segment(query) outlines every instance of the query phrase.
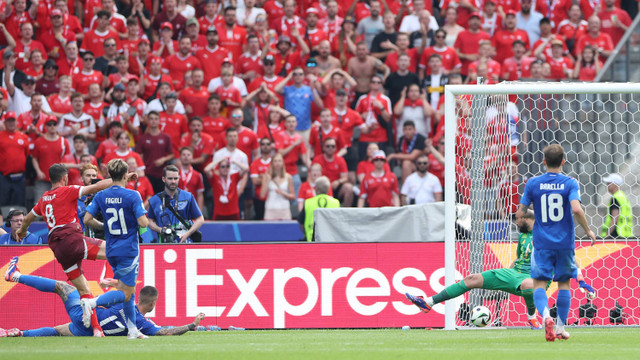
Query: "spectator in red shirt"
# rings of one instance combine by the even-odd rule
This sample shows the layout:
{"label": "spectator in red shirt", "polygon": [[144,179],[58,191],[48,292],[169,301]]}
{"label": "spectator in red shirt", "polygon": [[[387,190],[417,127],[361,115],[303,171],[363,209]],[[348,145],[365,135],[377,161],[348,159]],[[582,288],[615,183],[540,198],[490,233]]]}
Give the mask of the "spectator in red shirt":
{"label": "spectator in red shirt", "polygon": [[341,128],[332,124],[332,113],[330,109],[325,108],[320,113],[320,126],[313,126],[310,133],[309,142],[310,147],[313,151],[312,156],[314,156],[322,153],[322,145],[326,139],[331,138],[335,139],[338,147],[337,156],[342,157],[347,153],[347,144],[344,138],[344,134]]}
{"label": "spectator in red shirt", "polygon": [[100,10],[97,14],[97,22],[98,24],[96,28],[87,32],[82,42],[82,50],[92,52],[97,58],[105,54],[103,45],[105,40],[109,38],[112,38],[116,40],[116,47],[120,50],[119,41],[119,36],[117,32],[110,28],[109,19],[111,15],[111,12],[107,10]]}
{"label": "spectator in red shirt", "polygon": [[262,60],[261,58],[262,54],[258,37],[254,33],[247,36],[248,47],[248,51],[241,55],[239,59],[237,60],[236,73],[240,77],[249,85],[255,78],[264,73]]}
{"label": "spectator in red shirt", "polygon": [[[125,188],[137,191],[140,195],[143,202],[144,207],[147,208],[149,207],[149,200],[155,193],[153,188],[147,176],[138,174],[137,181],[128,181]],[[128,172],[137,172],[137,162],[134,157],[130,157],[126,159],[128,167]]]}
{"label": "spectator in red shirt", "polygon": [[583,48],[587,45],[591,45],[592,47],[597,48],[598,53],[600,56],[600,60],[605,61],[612,53],[614,48],[614,44],[609,34],[601,32],[601,20],[595,15],[588,19],[587,33],[583,35],[579,38],[575,48],[575,53],[578,54],[582,52]]}
{"label": "spectator in red shirt", "polygon": [[164,0],[163,5],[163,9],[155,15],[152,25],[154,42],[159,39],[157,29],[161,29],[160,25],[166,22],[171,23],[173,34],[172,38],[176,40],[180,39],[183,35],[184,30],[186,26],[186,18],[179,13],[177,9],[177,0]]}
{"label": "spectator in red shirt", "polygon": [[369,82],[369,93],[361,96],[356,103],[356,111],[361,114],[363,119],[370,130],[369,133],[361,135],[360,140],[361,144],[360,149],[360,159],[364,159],[365,148],[362,144],[370,142],[375,142],[382,146],[388,141],[388,136],[386,128],[388,123],[391,119],[391,101],[382,91],[382,78],[378,75],[374,75]]}
{"label": "spectator in red shirt", "polygon": [[166,110],[160,113],[160,130],[171,137],[173,147],[174,155],[179,155],[178,151],[179,149],[181,136],[188,131],[188,124],[185,116],[176,112],[177,96],[175,93],[169,93],[166,97]]}
{"label": "spectator in red shirt", "polygon": [[[372,159],[373,159],[373,154],[377,152],[379,148],[378,144],[374,143],[370,143],[366,149],[367,157],[363,160],[358,163],[357,170],[357,178],[359,183],[362,183],[365,175],[373,171],[374,167]],[[388,163],[385,163],[385,171],[391,172]]]}
{"label": "spectator in red shirt", "polygon": [[204,183],[202,174],[193,168],[192,164],[194,153],[192,147],[182,147],[180,150],[180,164],[179,169],[180,181],[178,187],[191,193],[194,197],[200,209],[204,209]]}
{"label": "spectator in red shirt", "polygon": [[468,75],[468,65],[473,61],[477,60],[479,47],[481,40],[490,40],[490,35],[480,29],[481,24],[480,15],[477,13],[472,13],[468,21],[469,27],[468,29],[461,32],[456,39],[454,46],[462,63],[461,72],[460,72],[464,78]]}
{"label": "spectator in red shirt", "polygon": [[317,154],[312,162],[321,164],[324,172],[331,182],[331,187],[334,193],[337,194],[343,206],[348,207],[353,206],[353,199],[354,195],[353,190],[353,185],[348,182],[348,170],[346,162],[342,157],[336,156],[337,144],[336,140],[332,138],[329,138],[324,141],[322,154]]}
{"label": "spectator in red shirt", "polygon": [[34,23],[37,16],[38,2],[32,2],[28,10],[26,6],[26,0],[15,0],[12,5],[9,1],[5,1],[6,10],[4,16],[4,24],[14,39],[18,38],[21,24],[26,23]]}
{"label": "spectator in red shirt", "polygon": [[222,85],[216,88],[214,92],[216,94],[220,97],[221,102],[224,106],[224,109],[222,111],[223,115],[229,116],[234,110],[240,107],[242,102],[242,97],[239,89],[233,85],[233,72],[229,69],[224,69],[221,73]]}
{"label": "spectator in red shirt", "polygon": [[[304,201],[317,195],[316,192],[316,180],[323,175],[322,165],[315,163],[311,165],[308,171],[307,180],[301,186],[299,191],[297,200],[298,204],[298,211],[300,212],[304,206]],[[328,195],[333,197],[333,191],[329,186]]]}
{"label": "spectator in red shirt", "polygon": [[384,165],[386,161],[386,157],[384,151],[380,150],[373,154],[374,170],[364,176],[361,186],[361,191],[357,206],[364,207],[365,202],[371,207],[400,206],[398,186],[398,182],[394,173],[384,170]]}
{"label": "spectator in red shirt", "polygon": [[514,56],[504,60],[502,67],[502,73],[501,78],[508,81],[513,81],[530,77],[531,64],[535,61],[535,57],[524,56],[526,52],[526,44],[521,41],[517,40],[512,44]]}
{"label": "spectator in red shirt", "polygon": [[287,173],[291,174],[293,178],[295,188],[297,193],[301,183],[300,175],[298,173],[297,163],[300,159],[304,165],[309,167],[310,163],[309,156],[302,135],[296,132],[297,122],[295,115],[289,115],[285,117],[285,131],[279,133],[276,137],[276,148],[279,153],[283,155]]}
{"label": "spectator in red shirt", "polygon": [[230,170],[231,164],[229,158],[222,158],[215,163],[212,163],[214,170],[208,174],[213,192],[214,203],[213,216],[213,220],[241,220],[240,216],[239,201],[239,194],[243,193],[247,179],[247,170],[242,163],[235,162],[233,163],[240,167],[240,171],[235,173],[231,174]]}
{"label": "spectator in red shirt", "polygon": [[[36,85],[36,91],[48,97],[57,93],[60,91],[60,87],[58,77],[58,66],[53,59],[49,59],[44,63],[43,68],[43,76],[37,80]],[[68,75],[67,77],[69,81],[71,85],[71,79]]]}
{"label": "spectator in red shirt", "polygon": [[101,72],[92,69],[95,62],[95,55],[90,51],[86,51],[83,56],[83,69],[78,73],[72,75],[73,85],[75,91],[83,94],[85,100],[89,99],[89,84],[99,84],[103,90],[106,86],[108,81]]}
{"label": "spectator in red shirt", "polygon": [[458,73],[461,69],[461,62],[455,49],[446,45],[447,32],[442,29],[440,29],[435,32],[434,39],[435,40],[434,44],[423,51],[419,65],[419,73],[418,73],[420,81],[424,80],[425,75],[430,75],[431,73],[429,66],[429,60],[433,54],[438,54],[441,56],[442,66],[445,75],[452,73]]}
{"label": "spectator in red shirt", "polygon": [[564,49],[564,54],[568,54],[568,49],[566,45],[562,36],[557,34],[552,33],[552,28],[550,20],[547,18],[543,18],[540,22],[540,38],[536,41],[534,43],[531,49],[532,49],[534,55],[538,57],[538,54],[543,53],[548,56],[552,56],[551,51],[551,42],[556,39],[562,41]]}
{"label": "spectator in red shirt", "polygon": [[572,78],[577,79],[581,81],[593,81],[601,69],[602,65],[601,61],[598,58],[597,50],[587,44],[584,48],[581,54],[579,54],[574,67],[572,75]]}
{"label": "spectator in red shirt", "polygon": [[520,40],[529,45],[529,38],[528,33],[524,30],[516,28],[517,21],[516,18],[516,11],[512,10],[506,12],[504,21],[505,29],[496,31],[491,40],[495,49],[495,60],[501,64],[506,58],[513,56],[512,49],[512,45],[515,40]]}
{"label": "spectator in red shirt", "polygon": [[224,26],[218,26],[219,41],[220,45],[230,51],[233,59],[238,59],[247,49],[247,33],[245,29],[237,24],[236,13],[236,8],[232,6],[227,6],[224,10]]}
{"label": "spectator in red shirt", "polygon": [[[60,76],[65,75],[69,76],[73,76],[80,73],[84,66],[83,61],[79,56],[78,45],[76,41],[72,41],[65,44],[64,49],[65,57],[60,57],[56,63],[59,68],[58,75]],[[90,65],[93,66],[93,63]]]}
{"label": "spectator in red shirt", "polygon": [[36,139],[44,134],[46,130],[46,124],[51,119],[58,119],[54,116],[50,115],[45,112],[43,105],[46,100],[40,93],[33,93],[30,97],[29,103],[30,109],[20,114],[17,119],[18,121],[19,127],[23,132],[29,136],[31,144],[36,140]]}
{"label": "spectator in red shirt", "polygon": [[4,159],[0,163],[0,202],[0,206],[16,205],[25,206],[25,175],[27,156],[29,152],[29,142],[27,136],[17,130],[17,118],[14,112],[6,112],[4,118],[4,130],[0,132],[0,159]]}
{"label": "spectator in red shirt", "polygon": [[123,127],[122,123],[118,122],[111,122],[108,126],[108,133],[109,137],[100,143],[96,151],[95,155],[98,160],[99,164],[106,164],[105,159],[108,156],[117,149],[117,138],[119,134],[123,131]]}
{"label": "spectator in red shirt", "polygon": [[538,58],[547,62],[551,68],[551,79],[558,81],[565,79],[570,78],[573,72],[573,61],[567,56],[563,56],[563,43],[561,40],[555,39],[551,41],[551,48],[552,52],[551,56],[544,54],[537,53]]}
{"label": "spectator in red shirt", "polygon": [[[126,18],[122,15],[114,11],[116,10],[116,5],[114,0],[101,0],[101,4],[102,10],[109,11],[110,15],[108,19],[109,21],[109,29],[110,29],[117,33],[119,39],[126,39],[127,35]],[[97,24],[100,11],[92,19],[89,28],[94,29],[99,25]]]}
{"label": "spectator in red shirt", "polygon": [[176,53],[178,49],[178,41],[173,39],[173,25],[169,22],[161,23],[159,36],[157,38],[154,42],[153,49],[153,55],[164,59],[167,57]]}
{"label": "spectator in red shirt", "polygon": [[70,147],[68,141],[57,134],[57,126],[58,122],[56,118],[52,117],[47,120],[45,126],[45,132],[43,136],[38,138],[35,142],[32,154],[32,164],[37,175],[37,179],[34,186],[34,202],[37,202],[43,194],[51,188],[51,183],[49,177],[49,167],[56,163],[60,163],[65,155],[70,154]]}
{"label": "spectator in red shirt", "polygon": [[260,141],[260,157],[256,159],[251,163],[250,170],[250,178],[255,188],[255,192],[253,200],[253,204],[255,212],[255,220],[263,220],[264,216],[266,195],[264,196],[261,195],[261,189],[263,178],[262,174],[266,173],[269,170],[270,166],[272,150],[272,141],[267,138],[262,138]]}
{"label": "spectator in red shirt", "polygon": [[147,129],[145,133],[139,137],[136,146],[136,151],[143,157],[145,164],[145,172],[149,179],[153,187],[155,193],[161,192],[164,187],[162,179],[162,172],[165,165],[174,158],[172,139],[168,134],[162,132],[160,128],[160,115],[155,111],[151,111],[147,116]]}
{"label": "spectator in red shirt", "polygon": [[614,44],[618,43],[628,29],[632,22],[632,20],[627,12],[616,6],[616,0],[604,0],[604,9],[597,15],[602,22],[602,32],[610,35]]}
{"label": "spectator in red shirt", "polygon": [[220,75],[222,66],[224,59],[231,58],[231,53],[225,48],[218,45],[219,39],[217,27],[212,26],[206,30],[206,46],[195,52],[195,56],[199,59],[203,67],[204,73],[204,80],[207,85],[211,79],[221,76]]}
{"label": "spectator in red shirt", "polygon": [[[583,19],[581,10],[579,4],[573,4],[570,8],[568,14],[568,19],[563,20],[557,27],[557,34],[561,36],[566,43],[569,50],[572,54],[575,54],[574,49],[578,38],[586,32],[587,26],[587,21]],[[592,16],[585,14],[586,18]]]}
{"label": "spectator in red shirt", "polygon": [[175,89],[180,90],[184,88],[185,86],[184,80],[186,72],[198,68],[203,68],[200,60],[191,54],[191,47],[192,43],[190,38],[184,37],[179,40],[179,52],[166,58],[164,65],[172,79]]}
{"label": "spectator in red shirt", "polygon": [[190,164],[195,166],[198,171],[202,171],[211,161],[211,157],[216,148],[216,142],[213,137],[203,132],[203,120],[199,117],[196,116],[191,118],[189,122],[189,133],[182,135],[180,146],[183,147],[191,147],[193,154]]}
{"label": "spectator in red shirt", "polygon": [[198,18],[200,26],[200,34],[206,35],[207,31],[212,27],[216,27],[222,25],[224,22],[224,18],[218,14],[218,4],[217,0],[205,0],[204,11],[204,15]]}
{"label": "spectator in red shirt", "polygon": [[151,61],[154,57],[150,52],[150,44],[149,40],[143,38],[136,42],[135,52],[129,54],[129,72],[142,78],[148,74]]}
{"label": "spectator in red shirt", "polygon": [[16,46],[14,52],[18,55],[18,59],[16,61],[16,68],[23,71],[28,68],[31,54],[35,49],[39,50],[46,61],[47,57],[44,45],[39,41],[33,39],[34,32],[33,25],[28,22],[20,24],[20,39],[16,42]]}
{"label": "spectator in red shirt", "polygon": [[194,69],[192,72],[192,85],[181,91],[179,97],[185,107],[186,114],[190,117],[196,116],[201,117],[207,114],[207,108],[208,100],[210,95],[207,90],[203,85],[204,79],[204,73],[202,69]]}
{"label": "spectator in red shirt", "polygon": [[481,40],[480,47],[478,53],[479,56],[477,60],[470,63],[468,69],[467,83],[475,83],[478,75],[478,68],[481,64],[486,65],[487,73],[485,78],[489,80],[493,83],[498,83],[501,72],[501,63],[491,58],[493,57],[490,56],[496,52],[491,42],[487,40]]}
{"label": "spectator in red shirt", "polygon": [[186,22],[185,37],[189,37],[192,42],[192,46],[191,51],[194,55],[200,50],[207,46],[207,41],[206,36],[199,33],[200,27],[198,21],[195,17],[190,17]]}

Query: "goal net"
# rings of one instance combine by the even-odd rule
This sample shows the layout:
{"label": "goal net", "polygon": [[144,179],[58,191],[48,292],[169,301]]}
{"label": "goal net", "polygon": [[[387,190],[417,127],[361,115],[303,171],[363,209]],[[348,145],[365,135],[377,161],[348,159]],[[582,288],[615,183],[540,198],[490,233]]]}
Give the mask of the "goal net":
{"label": "goal net", "polygon": [[[640,127],[640,84],[566,83],[504,83],[493,85],[454,85],[445,87],[445,216],[446,226],[445,285],[449,285],[470,274],[510,266],[515,258],[519,232],[515,222],[515,213],[527,179],[544,173],[542,149],[552,143],[558,143],[564,147],[566,162],[562,172],[580,181],[582,202],[591,228],[600,238],[592,248],[581,227],[576,227],[576,258],[588,283],[597,290],[597,298],[589,303],[579,290],[577,281],[571,280],[572,305],[568,323],[580,325],[639,325],[640,309],[640,244],[634,236],[627,238],[601,238],[601,232],[612,198],[603,179],[607,174],[620,174],[623,180],[620,188],[626,195],[635,214],[638,207],[638,191]],[[492,326],[527,326],[526,307],[522,298],[499,291],[473,290],[455,301],[445,303],[445,329],[468,326],[469,308],[482,304],[492,310]],[[455,203],[471,205],[471,228],[466,230],[455,229]],[[557,286],[553,283],[548,290],[551,308],[555,303]]]}

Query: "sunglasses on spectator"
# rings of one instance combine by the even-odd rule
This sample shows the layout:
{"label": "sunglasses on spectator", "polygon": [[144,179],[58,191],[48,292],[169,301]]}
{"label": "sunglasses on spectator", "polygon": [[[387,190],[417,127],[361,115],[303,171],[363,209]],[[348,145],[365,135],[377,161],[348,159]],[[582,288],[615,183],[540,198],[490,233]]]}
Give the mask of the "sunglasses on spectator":
{"label": "sunglasses on spectator", "polygon": [[383,161],[384,163],[385,159],[379,158],[376,159],[373,159],[373,162],[379,161]]}
{"label": "sunglasses on spectator", "polygon": [[417,165],[428,165],[428,162],[417,162]]}
{"label": "sunglasses on spectator", "polygon": [[224,168],[228,168],[231,166],[227,165],[220,165],[219,168],[223,169]]}
{"label": "sunglasses on spectator", "polygon": [[268,143],[262,143],[259,145],[264,146],[269,146],[272,144]]}
{"label": "sunglasses on spectator", "polygon": [[434,37],[437,38],[439,38],[442,39],[446,37],[442,35],[438,35]]}
{"label": "sunglasses on spectator", "polygon": [[83,61],[92,61],[95,59],[92,57],[86,57],[88,58],[84,58]]}
{"label": "sunglasses on spectator", "polygon": [[336,146],[337,145],[328,144],[323,146],[326,148],[335,148]]}
{"label": "sunglasses on spectator", "polygon": [[104,47],[114,47],[117,45],[113,43],[106,43],[105,42]]}
{"label": "sunglasses on spectator", "polygon": [[58,124],[54,122],[50,122],[45,125],[47,126],[55,126]]}
{"label": "sunglasses on spectator", "polygon": [[375,81],[371,81],[371,83],[376,84],[382,84],[382,82],[378,80],[373,80]]}
{"label": "sunglasses on spectator", "polygon": [[230,117],[235,118],[240,118],[243,116],[239,114],[235,114]]}
{"label": "sunglasses on spectator", "polygon": [[292,74],[294,75],[292,76],[303,76],[304,74],[305,73],[296,72]]}

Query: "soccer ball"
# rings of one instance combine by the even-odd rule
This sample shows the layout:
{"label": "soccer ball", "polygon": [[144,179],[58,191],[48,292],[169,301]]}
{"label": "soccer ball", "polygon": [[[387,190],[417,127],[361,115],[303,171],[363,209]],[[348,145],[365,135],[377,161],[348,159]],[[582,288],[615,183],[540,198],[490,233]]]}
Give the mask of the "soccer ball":
{"label": "soccer ball", "polygon": [[472,311],[471,315],[470,320],[476,327],[484,327],[488,325],[491,319],[491,315],[490,311],[487,307],[483,306],[476,306]]}

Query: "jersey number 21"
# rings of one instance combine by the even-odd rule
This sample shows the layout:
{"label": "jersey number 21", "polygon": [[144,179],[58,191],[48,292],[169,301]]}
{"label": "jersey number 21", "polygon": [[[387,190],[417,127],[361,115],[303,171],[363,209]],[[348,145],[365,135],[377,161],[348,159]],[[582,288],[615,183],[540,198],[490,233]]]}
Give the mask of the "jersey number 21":
{"label": "jersey number 21", "polygon": [[[106,208],[106,213],[109,217],[107,224],[110,235],[127,235],[127,229],[125,221],[124,211],[121,207],[118,211],[114,208]],[[113,224],[119,220],[120,224],[120,229],[114,229]]]}

